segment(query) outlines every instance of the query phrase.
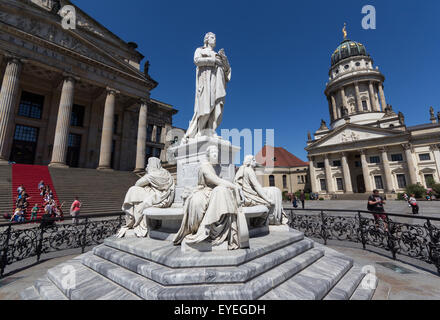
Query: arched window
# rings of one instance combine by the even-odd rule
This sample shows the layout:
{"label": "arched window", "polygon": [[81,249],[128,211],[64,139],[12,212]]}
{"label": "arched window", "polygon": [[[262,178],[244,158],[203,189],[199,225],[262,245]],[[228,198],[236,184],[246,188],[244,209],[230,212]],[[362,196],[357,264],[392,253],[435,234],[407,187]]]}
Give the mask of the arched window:
{"label": "arched window", "polygon": [[270,175],[269,178],[269,184],[271,187],[275,187],[275,177],[272,175]]}

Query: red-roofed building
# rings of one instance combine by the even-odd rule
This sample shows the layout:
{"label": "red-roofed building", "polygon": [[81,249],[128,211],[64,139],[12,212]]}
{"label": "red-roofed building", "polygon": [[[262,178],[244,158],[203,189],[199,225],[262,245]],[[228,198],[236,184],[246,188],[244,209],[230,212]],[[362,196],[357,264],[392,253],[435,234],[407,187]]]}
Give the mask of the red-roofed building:
{"label": "red-roofed building", "polygon": [[260,152],[255,157],[258,164],[257,173],[261,182],[264,187],[274,186],[279,188],[284,193],[293,193],[302,190],[310,191],[308,168],[309,164],[303,161],[283,148],[281,147],[264,146]]}

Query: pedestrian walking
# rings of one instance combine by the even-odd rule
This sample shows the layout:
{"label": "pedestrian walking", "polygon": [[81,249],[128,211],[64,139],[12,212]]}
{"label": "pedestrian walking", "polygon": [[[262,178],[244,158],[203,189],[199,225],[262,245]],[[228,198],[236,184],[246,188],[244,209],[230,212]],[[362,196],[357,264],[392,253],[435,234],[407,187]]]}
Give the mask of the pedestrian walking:
{"label": "pedestrian walking", "polygon": [[298,203],[297,205],[298,200],[295,194],[293,194],[292,199],[292,204],[294,208],[298,208]]}
{"label": "pedestrian walking", "polygon": [[419,213],[419,207],[417,203],[417,201],[415,197],[415,194],[411,194],[411,196],[409,200],[409,204],[410,204],[412,208],[412,212],[415,216],[416,215]]}
{"label": "pedestrian walking", "polygon": [[70,214],[73,218],[73,222],[74,224],[78,224],[79,220],[78,218],[80,213],[81,205],[82,205],[78,197],[75,197],[75,201],[72,204],[70,210]]}
{"label": "pedestrian walking", "polygon": [[305,209],[305,203],[306,197],[304,191],[302,190],[300,194],[300,200],[302,205],[302,209]]}
{"label": "pedestrian walking", "polygon": [[368,198],[368,205],[367,207],[368,211],[375,212],[374,217],[376,223],[376,227],[379,227],[379,223],[381,219],[384,223],[385,229],[385,231],[388,231],[387,216],[383,213],[385,213],[384,205],[386,204],[382,196],[381,197],[378,190],[374,190],[372,195]]}

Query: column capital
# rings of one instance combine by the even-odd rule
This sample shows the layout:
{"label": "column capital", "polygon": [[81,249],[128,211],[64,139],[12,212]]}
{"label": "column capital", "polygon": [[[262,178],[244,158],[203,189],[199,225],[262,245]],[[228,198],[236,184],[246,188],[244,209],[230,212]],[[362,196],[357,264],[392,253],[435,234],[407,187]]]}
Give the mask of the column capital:
{"label": "column capital", "polygon": [[359,152],[361,155],[366,155],[367,149],[360,149]]}
{"label": "column capital", "polygon": [[27,62],[27,60],[17,56],[13,55],[11,55],[7,54],[6,56],[5,54],[5,60],[7,63],[11,63],[11,62],[16,64],[20,65],[20,66],[26,62]]}
{"label": "column capital", "polygon": [[63,72],[63,80],[65,80],[69,81],[69,80],[73,82],[79,82],[81,79],[75,75],[67,72]]}
{"label": "column capital", "polygon": [[440,145],[438,144],[432,144],[434,145],[430,145],[430,150],[433,151],[439,151],[440,149]]}
{"label": "column capital", "polygon": [[406,144],[402,144],[403,149],[406,151],[407,150],[411,150],[409,151],[413,152],[413,145],[410,143],[404,143]]}
{"label": "column capital", "polygon": [[138,100],[140,105],[147,105],[148,101],[148,99],[146,98],[139,98]]}
{"label": "column capital", "polygon": [[385,153],[383,152],[388,152],[388,147],[382,146],[378,148],[380,152]]}
{"label": "column capital", "polygon": [[341,151],[343,152],[340,152],[340,155],[343,157],[347,158],[348,154],[349,153],[345,151]]}
{"label": "column capital", "polygon": [[120,94],[120,91],[117,90],[110,87],[106,87],[106,91],[108,95],[112,95],[116,96],[116,95]]}
{"label": "column capital", "polygon": [[313,162],[315,160],[315,156],[307,156],[308,160],[311,162]]}

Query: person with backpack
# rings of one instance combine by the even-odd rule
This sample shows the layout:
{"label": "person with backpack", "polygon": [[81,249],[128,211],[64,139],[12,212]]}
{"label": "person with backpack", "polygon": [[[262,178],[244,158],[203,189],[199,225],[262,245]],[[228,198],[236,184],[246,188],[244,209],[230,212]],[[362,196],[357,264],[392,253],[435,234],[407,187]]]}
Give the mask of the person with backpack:
{"label": "person with backpack", "polygon": [[412,212],[415,216],[416,215],[419,213],[419,207],[417,203],[417,201],[415,197],[415,194],[411,194],[411,196],[409,200],[409,204],[410,204],[412,208]]}

